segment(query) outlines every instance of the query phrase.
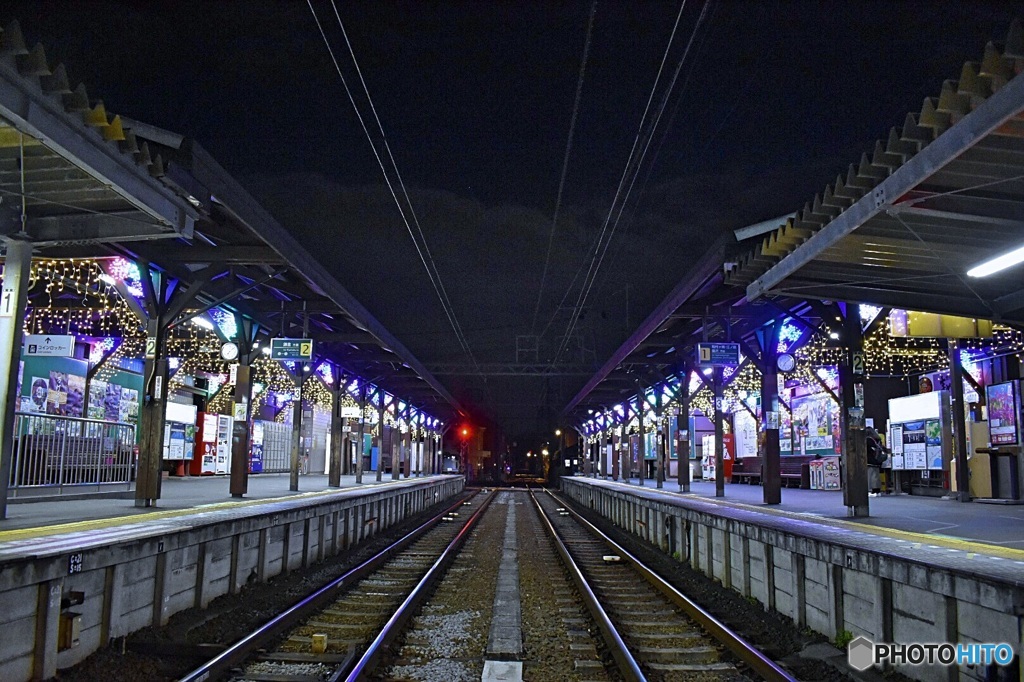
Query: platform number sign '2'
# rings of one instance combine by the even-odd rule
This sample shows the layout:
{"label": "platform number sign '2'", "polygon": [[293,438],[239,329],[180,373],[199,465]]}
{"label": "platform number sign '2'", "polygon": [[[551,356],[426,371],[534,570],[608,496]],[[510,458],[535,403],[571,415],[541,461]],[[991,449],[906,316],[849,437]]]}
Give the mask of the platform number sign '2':
{"label": "platform number sign '2'", "polygon": [[851,369],[854,374],[865,374],[865,361],[863,352],[856,351],[851,354]]}

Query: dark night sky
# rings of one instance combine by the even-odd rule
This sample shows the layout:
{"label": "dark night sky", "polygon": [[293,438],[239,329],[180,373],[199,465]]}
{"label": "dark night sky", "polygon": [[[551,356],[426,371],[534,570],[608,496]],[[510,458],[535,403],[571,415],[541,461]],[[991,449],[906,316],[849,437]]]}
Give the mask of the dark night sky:
{"label": "dark night sky", "polygon": [[[937,95],[945,78],[956,78],[964,60],[980,60],[986,40],[1002,38],[1020,4],[965,2],[713,2],[693,44],[579,325],[596,369],[687,271],[706,245],[723,232],[798,209],[929,96]],[[7,2],[0,19],[20,19],[27,41],[40,41],[109,110],[196,138],[336,274],[337,278],[425,363],[466,362],[412,246],[305,2],[174,2],[161,3]],[[459,320],[479,363],[515,361],[515,334],[529,334],[559,181],[590,8],[589,2],[374,2],[340,2],[338,8]],[[607,215],[679,7],[678,2],[603,2],[598,3],[574,141],[538,329],[554,318],[545,339],[549,346],[566,328],[567,314],[556,309]],[[509,433],[553,429],[553,418],[588,377],[574,376],[556,380],[452,377],[437,374],[462,400],[496,417]],[[674,71],[703,4],[688,0],[664,76]],[[347,78],[355,76],[329,3],[314,2]]]}

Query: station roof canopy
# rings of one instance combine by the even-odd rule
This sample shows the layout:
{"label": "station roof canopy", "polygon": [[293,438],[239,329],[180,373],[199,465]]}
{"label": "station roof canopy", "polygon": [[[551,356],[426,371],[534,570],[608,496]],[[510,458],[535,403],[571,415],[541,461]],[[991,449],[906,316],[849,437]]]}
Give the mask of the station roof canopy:
{"label": "station roof canopy", "polygon": [[727,283],[746,287],[747,298],[786,296],[865,303],[994,320],[1016,326],[1024,325],[1024,291],[1019,268],[980,278],[967,276],[968,270],[992,258],[1024,246],[1024,76],[1024,33],[1015,21],[1004,44],[987,44],[981,61],[965,63],[958,80],[945,82],[937,98],[926,98],[919,113],[912,113],[883,140],[795,215],[761,238],[745,256],[728,265]]}
{"label": "station roof canopy", "polygon": [[638,384],[645,389],[665,381],[693,368],[696,343],[703,341],[732,341],[740,344],[742,355],[759,366],[761,354],[756,333],[772,320],[796,319],[810,331],[822,327],[822,318],[834,319],[835,311],[823,304],[784,297],[752,303],[747,302],[743,289],[725,284],[722,264],[734,243],[733,235],[722,238],[708,250],[693,269],[676,286],[564,408],[563,414],[575,420],[585,420],[589,410],[605,412],[612,406],[637,396]]}
{"label": "station roof canopy", "polygon": [[63,64],[51,68],[41,45],[28,50],[16,21],[0,32],[0,237],[29,240],[46,256],[67,258],[121,255],[164,273],[199,295],[190,296],[189,311],[201,311],[218,306],[250,319],[271,336],[308,336],[317,342],[316,362],[326,360],[438,418],[463,411],[445,387],[358,301],[196,142],[174,133],[107,112],[102,101],[91,102],[83,84],[72,87]]}
{"label": "station roof canopy", "polygon": [[121,118],[108,114],[102,101],[91,102],[83,84],[72,86],[64,65],[50,66],[41,44],[29,51],[16,21],[0,32],[0,236],[29,240],[37,244],[102,242],[189,236],[198,213],[188,201],[161,182],[162,159],[151,154],[149,147],[123,128]]}

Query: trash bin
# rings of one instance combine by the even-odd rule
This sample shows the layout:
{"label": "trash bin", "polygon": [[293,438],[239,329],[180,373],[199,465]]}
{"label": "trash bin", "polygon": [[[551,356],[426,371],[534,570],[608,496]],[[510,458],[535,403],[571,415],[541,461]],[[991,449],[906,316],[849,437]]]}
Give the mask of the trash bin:
{"label": "trash bin", "polygon": [[809,462],[804,462],[806,463],[801,464],[800,483],[800,489],[810,489],[810,482],[811,478],[810,473],[810,466]]}
{"label": "trash bin", "polygon": [[993,497],[997,499],[1020,500],[1020,495],[1018,480],[1018,464],[1016,452],[999,451],[994,449],[989,451],[992,461],[992,480]]}

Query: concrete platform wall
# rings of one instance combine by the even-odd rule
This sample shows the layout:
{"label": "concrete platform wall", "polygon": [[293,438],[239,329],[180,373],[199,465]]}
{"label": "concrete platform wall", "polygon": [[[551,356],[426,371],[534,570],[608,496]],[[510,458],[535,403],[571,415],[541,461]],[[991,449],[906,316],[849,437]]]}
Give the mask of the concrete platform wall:
{"label": "concrete platform wall", "polygon": [[[833,640],[843,630],[880,642],[1010,642],[1020,654],[1024,632],[1024,573],[1015,585],[902,559],[882,552],[854,548],[641,497],[631,492],[597,486],[582,479],[562,478],[562,491],[582,506],[594,510],[622,528],[660,548],[700,572],[790,618],[797,627],[813,629]],[[904,667],[898,670],[912,679],[931,681],[985,680],[983,668]],[[660,535],[651,538],[648,528],[637,521],[651,517],[659,518]]]}
{"label": "concrete platform wall", "polygon": [[[165,625],[173,614],[191,607],[204,607],[218,596],[239,591],[243,585],[305,567],[331,555],[338,554],[398,522],[462,491],[464,484],[462,477],[449,477],[400,486],[366,491],[359,495],[346,488],[337,495],[240,508],[211,520],[189,516],[189,523],[164,534],[146,534],[142,524],[137,538],[120,531],[110,543],[82,551],[82,572],[70,573],[68,551],[0,562],[0,680],[13,682],[54,677],[58,669],[74,665],[110,641],[148,626]],[[80,614],[80,636],[78,645],[58,651],[58,631],[62,614]],[[82,592],[85,601],[62,609],[60,600]]]}

